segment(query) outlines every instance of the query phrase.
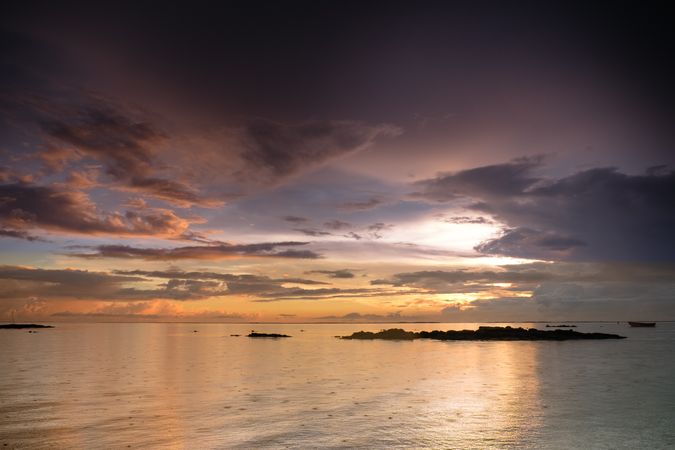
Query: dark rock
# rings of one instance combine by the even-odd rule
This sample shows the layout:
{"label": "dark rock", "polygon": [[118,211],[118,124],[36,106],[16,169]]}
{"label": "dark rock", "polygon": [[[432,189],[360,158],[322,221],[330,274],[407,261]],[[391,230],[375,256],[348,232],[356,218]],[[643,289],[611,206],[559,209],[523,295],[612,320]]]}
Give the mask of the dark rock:
{"label": "dark rock", "polygon": [[247,337],[258,338],[284,338],[291,337],[291,336],[283,334],[271,333],[265,333],[251,332],[251,333],[247,335]]}
{"label": "dark rock", "polygon": [[0,329],[16,329],[37,328],[53,328],[53,326],[36,324],[0,324]]}
{"label": "dark rock", "polygon": [[545,330],[505,327],[480,326],[478,330],[462,330],[409,332],[402,329],[388,329],[376,333],[363,331],[353,333],[351,336],[343,336],[342,339],[357,339],[366,340],[375,339],[398,340],[428,339],[443,340],[466,340],[470,341],[481,340],[496,340],[500,341],[509,340],[553,340],[557,341],[568,340],[609,339],[624,339],[624,336],[601,333],[583,333],[570,330],[557,329],[549,331]]}

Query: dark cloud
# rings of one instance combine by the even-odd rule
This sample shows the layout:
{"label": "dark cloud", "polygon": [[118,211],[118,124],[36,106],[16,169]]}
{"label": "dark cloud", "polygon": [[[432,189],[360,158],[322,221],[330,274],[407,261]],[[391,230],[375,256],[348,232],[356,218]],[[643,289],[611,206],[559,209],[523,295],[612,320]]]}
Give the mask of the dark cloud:
{"label": "dark cloud", "polygon": [[205,207],[215,207],[223,204],[222,200],[204,197],[195,189],[191,187],[186,183],[155,177],[145,176],[139,177],[132,177],[127,180],[127,184],[123,185],[123,190],[140,193],[184,207],[188,207],[192,205],[197,205]]}
{"label": "dark cloud", "polygon": [[313,229],[309,228],[295,228],[294,231],[297,231],[308,236],[318,237],[323,236],[328,236],[332,235],[332,233],[320,230]]}
{"label": "dark cloud", "polygon": [[331,298],[335,296],[353,296],[357,294],[366,294],[377,295],[377,290],[369,289],[312,288],[287,287],[286,284],[326,285],[327,283],[297,278],[271,278],[264,276],[245,274],[225,274],[210,272],[157,271],[132,270],[134,271],[118,271],[114,273],[126,276],[140,276],[150,278],[168,279],[166,286],[172,289],[177,287],[189,286],[215,288],[223,283],[227,290],[221,294],[242,295],[253,297],[255,302],[270,302],[286,300],[319,300],[323,298]]}
{"label": "dark cloud", "polygon": [[184,293],[166,288],[151,290],[137,290],[127,285],[143,281],[142,277],[109,274],[104,272],[95,272],[79,270],[61,269],[36,269],[17,266],[0,266],[0,280],[2,280],[0,291],[0,298],[39,298],[91,300],[120,300],[125,301],[152,298],[164,298],[185,299],[194,298],[195,293]]}
{"label": "dark cloud", "polygon": [[0,222],[4,230],[21,234],[34,229],[79,234],[142,235],[163,236],[177,236],[184,232],[189,225],[188,221],[177,216],[171,210],[161,209],[151,209],[142,213],[130,211],[123,213],[106,213],[99,211],[87,195],[79,191],[68,190],[51,187],[20,184],[0,185]]}
{"label": "dark cloud", "polygon": [[[165,271],[146,271],[142,270],[116,271],[112,273],[65,269],[36,269],[17,266],[0,266],[0,298],[10,299],[25,298],[99,300],[126,302],[161,299],[168,300],[199,300],[216,296],[245,295],[268,300],[277,298],[298,297],[305,295],[329,295],[344,291],[331,288],[305,289],[285,286],[294,284],[311,285],[324,285],[328,283],[300,278],[276,278],[247,274],[234,274],[210,272],[187,272],[175,270]],[[138,288],[140,282],[144,285],[151,283],[153,288]]]}
{"label": "dark cloud", "polygon": [[290,215],[288,216],[283,217],[283,220],[295,224],[302,224],[306,223],[310,221],[308,218]]}
{"label": "dark cloud", "polygon": [[347,279],[354,278],[355,276],[352,270],[348,269],[341,269],[339,270],[314,270],[306,272],[308,274],[319,274],[326,275],[330,278],[343,279]]}
{"label": "dark cloud", "polygon": [[440,311],[442,320],[458,322],[481,322],[498,320],[504,322],[543,321],[600,321],[657,320],[661,318],[672,319],[675,315],[675,304],[672,300],[675,290],[675,286],[655,286],[625,282],[609,286],[599,286],[591,284],[546,284],[536,290],[532,298],[514,297],[505,297],[475,300],[469,304],[451,304]]}
{"label": "dark cloud", "polygon": [[[460,269],[448,271],[440,270],[397,273],[388,279],[379,279],[371,281],[371,285],[387,285],[397,287],[419,288],[434,293],[478,292],[497,288],[508,291],[534,290],[543,285],[576,284],[586,284],[611,285],[629,280],[633,283],[645,285],[672,284],[675,279],[675,266],[670,264],[602,263],[536,263],[511,265],[496,267],[491,270]],[[511,283],[511,287],[502,287],[497,284]]]}
{"label": "dark cloud", "polygon": [[89,157],[104,165],[106,174],[115,182],[111,187],[140,193],[181,206],[216,206],[223,201],[204,197],[190,184],[176,178],[176,170],[164,177],[157,175],[169,168],[159,158],[170,137],[147,119],[147,113],[126,109],[107,100],[80,92],[66,92],[70,96],[66,101],[63,97],[64,92],[52,91],[44,97],[22,92],[13,96],[10,105],[5,107],[5,113],[17,116],[14,126],[33,138],[40,137],[35,155],[42,161],[50,172],[64,171],[69,164]]}
{"label": "dark cloud", "polygon": [[386,298],[400,296],[407,296],[413,294],[426,294],[429,292],[414,289],[400,290],[376,288],[377,289],[359,288],[325,288],[313,289],[291,288],[284,288],[279,290],[258,294],[258,298],[252,301],[259,302],[293,301],[341,299],[345,298],[349,299],[378,298],[382,297]]}
{"label": "dark cloud", "polygon": [[287,249],[289,250],[284,250],[268,255],[270,256],[283,257],[287,258],[306,259],[314,259],[321,258],[321,255],[315,252],[308,250],[301,250]]}
{"label": "dark cloud", "polygon": [[341,203],[338,207],[343,210],[348,211],[364,211],[373,209],[379,206],[383,203],[382,199],[375,197],[371,197],[370,199],[363,201],[349,202]]}
{"label": "dark cloud", "polygon": [[162,278],[178,280],[219,280],[227,282],[258,284],[277,283],[282,284],[286,283],[312,285],[324,285],[328,283],[318,281],[300,278],[271,278],[264,276],[245,274],[235,274],[211,272],[188,272],[176,270],[162,271],[149,271],[139,270],[123,271],[119,270],[113,272],[116,274],[131,276],[140,276],[154,278]]}
{"label": "dark cloud", "polygon": [[291,249],[279,250],[279,248],[307,245],[309,242],[290,242],[242,244],[231,244],[221,243],[216,245],[188,246],[172,248],[151,248],[135,247],[124,245],[104,245],[93,247],[94,251],[87,253],[70,253],[69,256],[85,258],[116,258],[158,260],[205,259],[217,259],[251,257],[273,257],[307,259],[315,259],[321,256],[309,250],[297,250]]}
{"label": "dark cloud", "polygon": [[300,300],[320,300],[334,298],[348,298],[357,297],[380,296],[396,295],[400,293],[387,292],[376,289],[354,288],[349,289],[335,288],[301,289],[303,288],[284,288],[276,291],[260,293],[258,295],[258,299],[252,300],[255,302],[270,302]]}
{"label": "dark cloud", "polygon": [[520,257],[557,260],[657,260],[671,261],[675,259],[675,209],[672,204],[675,193],[675,172],[662,169],[641,175],[628,175],[611,168],[588,169],[567,177],[551,180],[532,175],[539,162],[531,160],[521,160],[507,164],[483,167],[446,175],[416,183],[420,190],[413,196],[436,201],[471,201],[470,208],[490,214],[508,227],[503,234],[476,247],[479,252]]}
{"label": "dark cloud", "polygon": [[584,242],[575,238],[557,235],[553,233],[542,232],[523,227],[520,228],[505,230],[500,237],[483,242],[475,247],[478,252],[487,254],[508,255],[518,255],[522,257],[539,258],[544,254],[556,256],[556,260],[564,257],[578,247],[582,247],[588,245]]}
{"label": "dark cloud", "polygon": [[380,222],[370,225],[366,228],[372,238],[377,239],[381,239],[383,236],[381,232],[383,231],[392,229],[393,225]]}
{"label": "dark cloud", "polygon": [[[260,185],[277,184],[295,175],[320,166],[332,160],[368,148],[379,137],[396,135],[400,130],[390,125],[374,125],[353,121],[310,121],[297,124],[282,123],[265,119],[245,120],[243,125],[228,125],[223,132],[206,138],[165,133],[156,123],[159,119],[141,108],[123,107],[110,100],[74,89],[63,92],[52,89],[38,96],[29,91],[17,93],[3,109],[26,140],[30,138],[33,145],[32,158],[42,161],[48,173],[65,174],[67,169],[80,172],[81,165],[93,160],[103,166],[107,179],[101,179],[98,184],[107,188],[132,192],[165,201],[181,207],[199,206],[216,207]],[[92,181],[70,176],[71,181]]]}
{"label": "dark cloud", "polygon": [[425,271],[402,273],[395,274],[391,279],[379,279],[371,281],[371,285],[389,285],[397,287],[408,287],[425,289],[434,293],[444,293],[473,292],[494,289],[494,283],[516,283],[520,285],[524,284],[533,288],[539,283],[552,279],[556,276],[544,268],[537,267],[523,270],[511,270],[507,269],[482,271],[459,270],[449,271]]}
{"label": "dark cloud", "polygon": [[534,159],[523,159],[508,163],[480,167],[449,174],[441,174],[435,178],[416,182],[415,186],[420,190],[412,194],[413,197],[442,202],[464,199],[468,197],[478,200],[488,201],[498,198],[509,198],[521,195],[541,179],[532,175],[532,170],[539,167],[541,161],[538,157]]}
{"label": "dark cloud", "polygon": [[107,172],[117,179],[125,179],[129,177],[143,176],[152,170],[153,146],[160,144],[167,137],[149,123],[134,121],[108,106],[98,102],[98,104],[92,105],[75,112],[70,116],[60,116],[43,119],[41,124],[44,131],[50,136],[65,144],[69,144],[78,150],[93,155],[107,164]]}
{"label": "dark cloud", "polygon": [[331,220],[324,223],[324,227],[328,229],[337,231],[340,230],[351,228],[353,226],[350,223],[335,219]]}
{"label": "dark cloud", "polygon": [[38,236],[35,236],[25,231],[21,230],[4,229],[0,229],[0,237],[7,237],[26,240],[29,241],[45,241],[44,239]]}
{"label": "dark cloud", "polygon": [[245,165],[237,175],[243,180],[266,184],[275,183],[308,169],[317,167],[333,159],[357,152],[370,146],[378,137],[398,135],[401,131],[390,125],[370,125],[353,121],[311,121],[298,124],[284,124],[268,120],[259,119],[250,122],[244,126],[239,139],[242,149],[241,156]]}

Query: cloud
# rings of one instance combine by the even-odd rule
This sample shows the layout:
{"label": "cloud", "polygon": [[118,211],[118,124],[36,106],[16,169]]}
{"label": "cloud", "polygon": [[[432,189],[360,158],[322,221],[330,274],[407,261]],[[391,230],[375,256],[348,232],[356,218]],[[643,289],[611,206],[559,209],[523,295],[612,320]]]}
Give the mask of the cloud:
{"label": "cloud", "polygon": [[130,176],[143,176],[152,170],[153,147],[165,140],[166,136],[148,122],[136,121],[116,110],[99,100],[72,112],[68,115],[56,116],[43,120],[41,124],[44,131],[50,136],[65,144],[92,155],[107,163],[107,172],[117,179],[125,179]]}
{"label": "cloud", "polygon": [[412,193],[412,197],[442,202],[461,199],[468,197],[486,201],[498,198],[508,198],[524,194],[526,190],[541,180],[531,174],[532,170],[539,167],[541,163],[541,158],[524,158],[509,163],[485,166],[452,173],[441,174],[434,178],[416,182],[414,186],[421,190]]}
{"label": "cloud", "polygon": [[533,289],[538,284],[545,281],[555,279],[557,275],[545,266],[529,266],[514,268],[510,266],[506,268],[495,268],[495,270],[469,270],[461,269],[449,271],[424,271],[397,273],[389,279],[377,279],[371,281],[371,285],[388,285],[399,287],[421,288],[433,293],[452,293],[475,292],[495,289],[495,283],[513,283],[527,286]]}
{"label": "cloud", "polygon": [[381,239],[383,236],[381,232],[383,231],[392,229],[393,225],[380,222],[370,225],[366,228],[372,238],[377,239]]}
{"label": "cloud", "polygon": [[671,205],[675,190],[675,172],[662,168],[639,175],[624,174],[612,168],[598,168],[581,171],[569,176],[552,180],[534,176],[534,169],[540,167],[540,160],[525,159],[504,164],[482,167],[440,176],[416,183],[418,190],[412,196],[432,201],[451,202],[463,202],[464,206],[479,212],[488,213],[507,226],[501,235],[480,244],[476,248],[479,252],[518,257],[553,260],[608,261],[675,261],[675,208]]}
{"label": "cloud", "polygon": [[176,270],[162,271],[153,271],[135,270],[125,271],[117,270],[112,273],[128,276],[140,276],[154,278],[163,278],[185,280],[219,280],[227,282],[246,284],[262,284],[277,283],[280,285],[286,283],[312,285],[324,285],[328,283],[308,279],[287,277],[288,278],[270,278],[266,276],[262,276],[246,274],[235,274],[211,272],[188,272]]}
{"label": "cloud", "polygon": [[324,227],[328,229],[334,230],[336,231],[351,228],[352,226],[353,225],[349,223],[335,219],[333,220],[327,221],[324,223]]}
{"label": "cloud", "polygon": [[123,213],[106,213],[99,211],[87,195],[82,192],[52,187],[21,184],[0,184],[0,223],[3,228],[19,235],[33,229],[39,229],[56,232],[97,235],[102,234],[113,235],[175,237],[186,231],[189,225],[188,221],[177,216],[172,211],[165,209],[152,209],[142,213],[131,211]]}
{"label": "cloud", "polygon": [[377,314],[364,314],[356,312],[352,312],[341,316],[333,316],[335,315],[319,317],[317,319],[323,320],[357,322],[381,322],[385,323],[390,322],[400,322],[403,318],[400,312],[395,312],[383,315]]}
{"label": "cloud", "polygon": [[377,288],[373,289],[365,288],[321,288],[315,289],[293,288],[284,288],[273,291],[257,294],[258,298],[252,302],[300,301],[326,300],[346,298],[351,299],[359,299],[368,298],[406,296],[413,294],[426,294],[426,292],[421,290],[409,289],[404,290],[396,289],[387,289]]}
{"label": "cloud", "polygon": [[[12,123],[37,145],[32,157],[41,160],[48,173],[61,173],[66,176],[69,166],[73,174],[68,176],[70,184],[90,188],[94,181],[91,176],[83,177],[80,165],[92,159],[103,166],[105,174],[114,182],[106,187],[144,194],[183,207],[194,205],[213,207],[222,204],[222,199],[206,197],[188,180],[181,178],[182,168],[169,166],[160,158],[167,155],[167,145],[171,137],[159,129],[146,112],[123,107],[99,96],[72,89],[57,90],[52,87],[38,94],[32,91],[18,91],[11,96],[4,106],[4,114],[12,116]],[[98,184],[103,184],[107,180],[100,180]]]}
{"label": "cloud", "polygon": [[222,205],[225,200],[203,197],[198,191],[187,184],[175,180],[171,180],[155,177],[141,176],[143,177],[132,177],[128,179],[126,184],[121,187],[122,190],[144,194],[159,199],[169,202],[181,207],[189,207],[193,205],[198,205],[204,207],[216,207]]}
{"label": "cloud", "polygon": [[283,220],[295,224],[301,224],[306,223],[310,221],[308,218],[290,215],[288,216],[283,217]]}
{"label": "cloud", "polygon": [[242,314],[216,310],[198,311],[191,310],[187,311],[166,300],[147,301],[118,303],[108,303],[90,310],[81,312],[66,311],[58,311],[49,315],[53,318],[72,320],[85,320],[93,318],[97,320],[123,320],[142,321],[163,319],[161,320],[222,321],[242,321],[255,319],[255,314]]}
{"label": "cloud", "polygon": [[213,199],[203,198],[194,188],[187,184],[173,179],[162,178],[155,175],[161,166],[156,160],[157,153],[168,137],[149,122],[135,120],[112,106],[98,100],[69,116],[56,118],[43,122],[43,127],[47,134],[62,144],[71,145],[79,151],[95,158],[106,164],[106,173],[121,184],[121,189],[140,193],[181,206],[189,206],[195,204],[202,206],[217,206],[223,202]]}
{"label": "cloud", "polygon": [[97,272],[69,269],[38,269],[19,266],[0,266],[0,278],[3,282],[0,288],[0,298],[32,298],[30,297],[73,299],[132,299],[145,296],[129,290],[126,286],[131,283],[142,281],[142,278],[132,276],[114,275],[103,272]]}
{"label": "cloud", "polygon": [[517,264],[494,267],[490,270],[462,269],[407,272],[394,274],[390,279],[382,279],[370,281],[374,285],[385,285],[419,287],[435,289],[436,282],[448,285],[471,282],[500,283],[527,283],[560,282],[609,282],[622,281],[628,278],[636,282],[652,283],[671,282],[675,276],[675,267],[671,264],[611,263],[592,263],[559,262],[555,263],[537,263]]}
{"label": "cloud", "polygon": [[544,284],[536,290],[532,297],[508,297],[480,299],[467,304],[451,304],[441,310],[441,318],[448,321],[469,322],[500,321],[504,322],[519,321],[588,321],[671,320],[675,318],[675,304],[672,300],[675,290],[675,285],[649,285],[624,282],[606,286],[599,286],[591,283],[585,284]]}
{"label": "cloud", "polygon": [[285,124],[264,119],[249,121],[240,131],[238,139],[242,149],[241,156],[244,165],[237,174],[240,179],[262,184],[274,184],[306,170],[318,167],[333,159],[355,153],[372,145],[377,138],[384,136],[394,136],[401,133],[399,129],[391,125],[370,125],[354,121],[309,121],[297,124]]}
{"label": "cloud", "polygon": [[342,269],[338,270],[316,270],[305,272],[307,274],[319,274],[326,275],[330,278],[343,279],[349,279],[355,277],[354,273],[349,269]]}
{"label": "cloud", "polygon": [[[45,173],[67,175],[67,169],[82,174],[82,166],[93,161],[102,166],[102,176],[97,179],[98,186],[137,194],[165,201],[180,207],[199,206],[213,208],[262,186],[277,185],[297,175],[322,166],[329,162],[372,146],[378,138],[400,134],[400,130],[392,125],[374,124],[345,120],[316,120],[299,123],[283,123],[262,118],[244,119],[243,124],[223,125],[220,132],[195,135],[194,130],[173,127],[172,132],[166,132],[160,118],[147,111],[118,104],[109,99],[74,89],[60,90],[50,87],[37,94],[30,87],[14,94],[4,111],[32,144],[32,159],[43,162]],[[69,176],[71,184],[89,188],[95,183],[90,177]]]}
{"label": "cloud", "polygon": [[482,216],[477,216],[473,217],[467,216],[460,216],[446,217],[440,216],[440,220],[447,223],[458,224],[493,224],[494,222]]}
{"label": "cloud", "polygon": [[91,169],[81,171],[73,170],[67,175],[66,182],[69,187],[76,189],[89,189],[98,185],[98,178],[99,174],[97,169]]}
{"label": "cloud", "polygon": [[71,269],[43,269],[18,266],[0,266],[0,298],[13,299],[30,298],[70,300],[89,300],[123,302],[160,299],[184,301],[236,295],[241,295],[267,299],[301,296],[307,294],[313,295],[332,294],[342,291],[331,288],[304,289],[287,285],[327,285],[324,282],[299,278],[272,278],[260,275],[207,272],[188,272],[176,270],[158,271],[131,270],[127,271],[99,272]]}
{"label": "cloud", "polygon": [[377,197],[372,197],[367,200],[359,202],[345,202],[338,205],[338,208],[347,211],[364,211],[373,209],[379,206],[383,203],[383,200]]}
{"label": "cloud", "polygon": [[0,229],[0,237],[7,237],[26,240],[29,241],[40,241],[44,242],[46,240],[38,236],[35,236],[25,231],[20,230],[4,229]]}
{"label": "cloud", "polygon": [[[218,295],[241,295],[253,297],[255,302],[272,302],[286,300],[310,300],[328,298],[338,295],[371,294],[376,294],[373,289],[310,288],[291,287],[285,286],[290,284],[313,285],[326,285],[327,283],[299,278],[272,278],[264,276],[245,274],[233,274],[208,272],[152,271],[132,270],[134,271],[118,271],[114,273],[126,276],[140,276],[150,278],[169,279],[165,286],[172,289],[185,286],[205,287],[212,288],[225,286],[226,290]],[[192,289],[191,292],[200,293],[201,289]]]}
{"label": "cloud", "polygon": [[307,245],[309,242],[290,242],[255,243],[251,244],[233,244],[221,243],[213,245],[176,247],[172,248],[151,248],[135,247],[124,245],[102,245],[93,247],[94,252],[84,253],[70,253],[69,256],[85,258],[114,258],[160,260],[205,259],[205,260],[250,257],[272,257],[306,259],[313,259],[320,258],[320,255],[309,250],[299,250],[291,249],[279,250],[278,248]]}
{"label": "cloud", "polygon": [[320,230],[313,229],[309,228],[294,228],[293,230],[309,236],[317,237],[324,236],[328,236],[332,235],[332,233]]}
{"label": "cloud", "polygon": [[256,294],[259,298],[252,301],[257,302],[297,301],[295,300],[320,300],[334,298],[371,297],[378,296],[400,295],[400,292],[384,291],[378,289],[356,288],[345,289],[339,288],[322,288],[314,289],[292,288],[285,288],[275,291]]}
{"label": "cloud", "polygon": [[558,262],[524,264],[496,267],[491,270],[461,269],[446,271],[424,271],[397,273],[389,279],[371,281],[371,285],[388,285],[398,288],[421,289],[428,295],[437,294],[472,294],[479,297],[468,302],[463,299],[450,303],[441,313],[447,320],[464,321],[478,321],[565,320],[635,320],[663,317],[656,312],[670,313],[669,317],[675,317],[675,304],[672,300],[675,293],[675,265],[659,263],[592,263]]}
{"label": "cloud", "polygon": [[556,259],[563,258],[578,247],[583,247],[588,244],[578,239],[572,237],[556,235],[555,233],[538,231],[528,228],[522,227],[518,228],[505,230],[498,238],[488,240],[481,243],[475,247],[478,252],[488,254],[496,254],[500,255],[509,254],[516,254],[522,257],[536,258],[540,258],[544,252],[549,256],[556,256]]}

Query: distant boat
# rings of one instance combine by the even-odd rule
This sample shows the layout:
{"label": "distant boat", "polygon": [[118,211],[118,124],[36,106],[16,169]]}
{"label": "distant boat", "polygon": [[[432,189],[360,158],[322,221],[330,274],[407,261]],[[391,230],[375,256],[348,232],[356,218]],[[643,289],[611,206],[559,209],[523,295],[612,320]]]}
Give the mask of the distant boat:
{"label": "distant boat", "polygon": [[654,322],[635,322],[629,321],[628,324],[632,327],[655,327],[656,323]]}

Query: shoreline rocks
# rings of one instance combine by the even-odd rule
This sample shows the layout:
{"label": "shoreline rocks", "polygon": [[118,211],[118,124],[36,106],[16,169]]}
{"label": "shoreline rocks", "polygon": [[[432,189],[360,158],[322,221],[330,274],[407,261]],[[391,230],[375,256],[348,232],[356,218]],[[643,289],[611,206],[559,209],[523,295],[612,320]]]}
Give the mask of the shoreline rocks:
{"label": "shoreline rocks", "polygon": [[477,330],[469,330],[429,331],[413,332],[395,328],[375,332],[362,331],[356,332],[349,336],[341,336],[340,339],[347,339],[370,340],[374,339],[397,340],[431,339],[438,340],[463,340],[472,341],[495,340],[499,341],[512,340],[551,340],[555,341],[570,340],[615,339],[624,339],[624,336],[602,333],[584,333],[566,329],[545,330],[507,327],[498,327],[482,326]]}

